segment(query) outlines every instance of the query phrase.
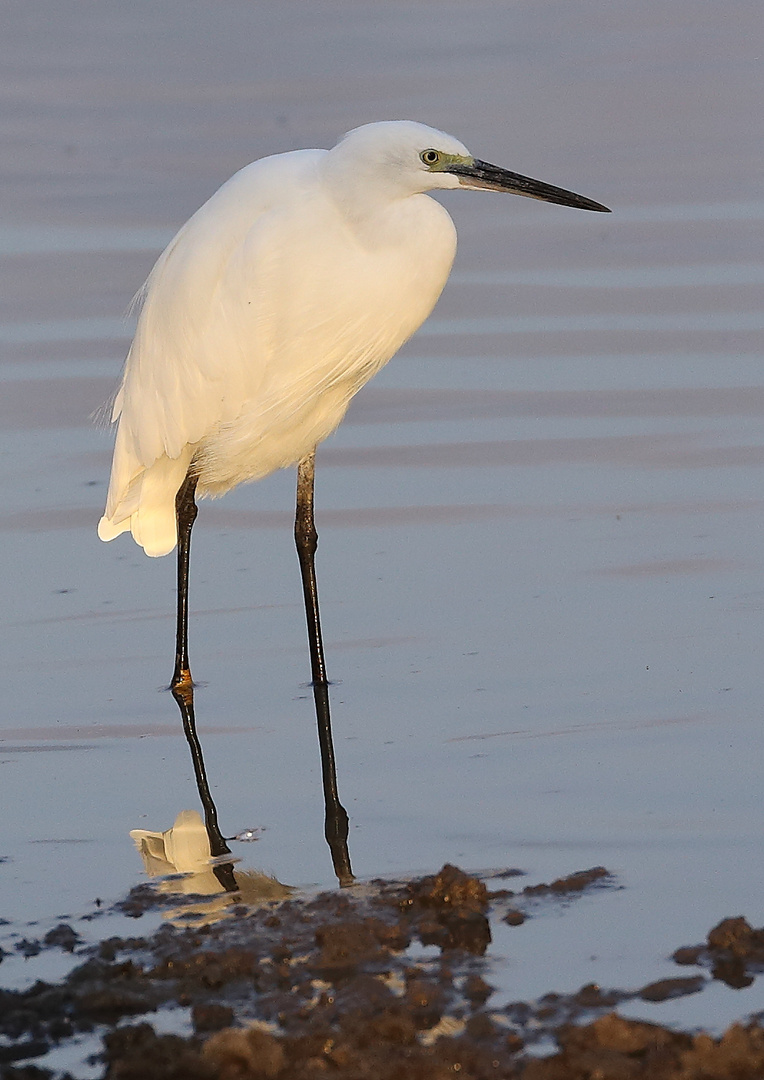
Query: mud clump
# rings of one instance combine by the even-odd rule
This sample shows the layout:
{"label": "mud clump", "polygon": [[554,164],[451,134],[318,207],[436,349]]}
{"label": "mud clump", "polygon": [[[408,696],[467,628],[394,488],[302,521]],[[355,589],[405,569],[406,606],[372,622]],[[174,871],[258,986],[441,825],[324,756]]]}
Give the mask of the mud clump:
{"label": "mud clump", "polygon": [[516,1075],[524,1080],[657,1080],[757,1080],[764,1075],[764,1031],[758,1024],[734,1025],[718,1040],[706,1034],[691,1035],[673,1032],[658,1025],[625,1019],[610,1013],[581,1028],[571,1028],[560,1034],[561,1051],[546,1060],[527,1063]]}
{"label": "mud clump", "polygon": [[104,1037],[106,1070],[105,1076],[112,1080],[216,1080],[219,1075],[213,1065],[205,1062],[197,1047],[176,1035],[157,1035],[149,1024],[142,1024],[120,1028]]}
{"label": "mud clump", "polygon": [[[484,954],[490,939],[489,918],[503,918],[509,897],[516,905],[528,900],[537,916],[547,907],[565,905],[585,890],[614,883],[607,871],[598,867],[515,893],[489,894],[483,881],[448,864],[437,874],[406,883],[380,881],[358,890],[273,902],[255,910],[240,906],[235,918],[204,927],[164,926],[151,937],[113,938],[86,949],[69,930],[58,927],[44,948],[74,948],[83,961],[59,986],[39,983],[25,992],[0,991],[0,1080],[46,1080],[54,1074],[31,1063],[51,1047],[87,1031],[103,1035],[103,1080],[446,1080],[456,1075],[468,1080],[756,1080],[764,1078],[764,1031],[757,1022],[731,1027],[721,1038],[685,1033],[619,1016],[614,1010],[624,1000],[662,1001],[702,990],[709,980],[702,974],[659,980],[636,990],[604,989],[591,982],[573,994],[549,993],[534,1001],[497,1002]],[[760,963],[761,934],[739,918],[713,928],[705,945],[684,951],[685,963]],[[185,1007],[186,1036],[157,1033],[149,1020],[156,1010]],[[555,1040],[556,1052],[535,1057],[534,1045]],[[131,912],[146,908],[149,896],[143,889]],[[419,946],[434,944],[440,951],[423,953]]]}
{"label": "mud clump", "polygon": [[451,864],[446,864],[437,875],[428,876],[409,884],[406,889],[407,903],[424,907],[431,907],[444,911],[473,911],[485,914],[488,908],[488,891],[486,885],[478,878],[465,873]]}
{"label": "mud clump", "polygon": [[523,891],[523,895],[533,897],[551,894],[563,895],[582,891],[595,884],[603,885],[613,883],[613,877],[605,867],[597,866],[584,871],[580,871],[570,875],[555,880],[549,884],[542,883],[534,886],[528,886]]}
{"label": "mud clump", "polygon": [[316,931],[316,942],[320,949],[319,955],[312,964],[314,970],[326,976],[340,977],[352,974],[360,966],[378,965],[385,957],[387,950],[380,942],[374,931],[377,927],[369,920],[365,922],[346,921],[339,925],[329,925],[321,927]]}
{"label": "mud clump", "polygon": [[752,984],[756,976],[764,971],[764,929],[754,929],[743,916],[724,919],[708,933],[706,943],[702,945],[681,947],[674,952],[673,958],[676,963],[683,965],[695,964],[709,968],[713,977],[736,989],[744,988]]}
{"label": "mud clump", "polygon": [[429,1047],[419,1045],[411,1025],[384,1013],[370,1020],[363,1036],[357,1027],[312,1037],[277,1037],[257,1026],[226,1029],[210,1037],[202,1046],[193,1047],[176,1036],[156,1036],[148,1024],[122,1029],[107,1037],[108,1080],[313,1080],[325,1076],[358,1080],[445,1080],[455,1074],[478,1080],[500,1077],[510,1080],[759,1080],[764,1074],[764,1031],[757,1024],[733,1025],[721,1038],[677,1033],[655,1024],[628,1020],[611,1012],[582,1027],[570,1027],[559,1033],[559,1052],[543,1059],[523,1058],[521,1041],[504,1035],[496,1042],[497,1025],[483,1013],[471,1018],[463,1035],[444,1035]]}
{"label": "mud clump", "polygon": [[67,952],[72,953],[81,940],[78,934],[67,924],[61,923],[47,933],[43,939],[44,944],[49,947],[56,946]]}
{"label": "mud clump", "polygon": [[491,941],[490,925],[487,916],[489,902],[487,886],[478,878],[467,874],[451,864],[445,864],[439,873],[409,884],[401,903],[403,908],[410,912],[415,930],[423,944],[437,946],[443,949],[463,949],[477,956],[483,955]]}
{"label": "mud clump", "polygon": [[209,1004],[199,1003],[192,1008],[191,1017],[194,1030],[197,1034],[201,1034],[219,1031],[232,1025],[234,1021],[234,1013],[231,1007],[214,1003]]}
{"label": "mud clump", "polygon": [[258,1080],[273,1080],[283,1074],[287,1064],[286,1054],[280,1042],[266,1031],[254,1027],[244,1031],[235,1028],[223,1031],[209,1039],[203,1049],[203,1060],[212,1068],[214,1076],[220,1080],[238,1080],[251,1077]]}
{"label": "mud clump", "polygon": [[[508,904],[501,918],[504,923],[511,926],[521,926],[532,915],[537,903],[550,898],[556,898],[563,901],[574,900],[576,896],[593,888],[611,888],[617,885],[615,878],[605,867],[597,866],[553,880],[551,883],[541,883],[525,887],[519,893],[505,888],[489,893],[489,900],[496,904],[512,901],[511,905]],[[516,872],[508,871],[501,876],[515,876]]]}
{"label": "mud clump", "polygon": [[643,1000],[653,1002],[659,1002],[699,992],[704,988],[706,981],[702,975],[684,978],[680,977],[660,980],[644,986],[639,993],[639,997]]}

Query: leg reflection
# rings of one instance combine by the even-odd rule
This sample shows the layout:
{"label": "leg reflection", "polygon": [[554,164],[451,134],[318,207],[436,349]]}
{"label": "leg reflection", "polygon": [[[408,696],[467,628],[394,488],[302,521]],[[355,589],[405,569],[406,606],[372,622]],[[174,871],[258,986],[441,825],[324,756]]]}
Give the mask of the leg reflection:
{"label": "leg reflection", "polygon": [[[211,856],[216,859],[231,852],[219,828],[217,810],[209,789],[201,746],[197,735],[194,708],[193,687],[190,681],[171,688],[181,713],[184,731],[190,749],[198,790],[204,811],[205,826],[209,840]],[[238,891],[233,862],[222,862],[212,866],[213,873],[225,891],[230,892]]]}
{"label": "leg reflection", "polygon": [[[303,584],[311,661],[312,681],[317,720],[325,810],[325,835],[340,886],[349,886],[354,880],[348,850],[348,815],[339,800],[329,707],[329,693],[323,654],[314,559],[318,541],[313,516],[313,498],[315,453],[311,453],[298,467],[297,502],[295,525],[295,536]],[[217,811],[209,790],[201,747],[196,730],[193,683],[188,656],[188,587],[191,532],[197,513],[195,498],[197,479],[190,470],[175,499],[178,528],[178,594],[175,668],[170,688],[181,712],[184,730],[190,749],[212,856],[218,858],[231,853],[218,825]],[[237,891],[237,885],[232,863],[222,862],[212,868],[225,891]]]}

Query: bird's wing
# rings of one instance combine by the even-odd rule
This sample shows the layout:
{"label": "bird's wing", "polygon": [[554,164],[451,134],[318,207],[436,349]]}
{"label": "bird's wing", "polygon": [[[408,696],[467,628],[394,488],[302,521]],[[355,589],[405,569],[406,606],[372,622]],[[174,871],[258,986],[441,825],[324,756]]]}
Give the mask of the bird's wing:
{"label": "bird's wing", "polygon": [[115,528],[140,503],[143,474],[156,466],[165,473],[167,482],[174,484],[179,471],[181,482],[196,445],[219,426],[233,418],[257,390],[268,363],[266,321],[260,310],[269,305],[267,253],[262,251],[274,206],[283,206],[291,189],[296,199],[310,183],[320,151],[303,151],[258,161],[237,173],[187,222],[157,261],[142,291],[141,311],[111,419],[119,422],[106,515]]}
{"label": "bird's wing", "polygon": [[119,424],[107,509],[98,533],[105,540],[129,528],[149,554],[166,554],[175,544],[174,498],[193,457],[200,472],[199,492],[218,495],[236,484],[296,462],[336,428],[354,392],[397,350],[429,313],[448,275],[455,246],[454,229],[444,209],[424,195],[388,207],[390,219],[367,231],[357,229],[318,178],[321,151],[304,151],[259,161],[235,176],[191,219],[160,258],[148,280],[143,306],[114,412]]}
{"label": "bird's wing", "polygon": [[[254,479],[298,462],[338,426],[354,393],[385,363],[428,315],[443,286],[454,255],[454,229],[445,211],[431,199],[400,209],[393,203],[389,221],[381,214],[367,227],[360,227],[332,195],[320,186],[307,189],[299,200],[265,215],[228,262],[222,291],[236,325],[247,328],[246,340],[256,342],[260,356],[266,358],[255,374],[243,363],[236,401],[226,402],[227,418],[199,450],[200,490],[218,495],[242,481]],[[242,281],[250,283],[249,290],[239,287]]]}

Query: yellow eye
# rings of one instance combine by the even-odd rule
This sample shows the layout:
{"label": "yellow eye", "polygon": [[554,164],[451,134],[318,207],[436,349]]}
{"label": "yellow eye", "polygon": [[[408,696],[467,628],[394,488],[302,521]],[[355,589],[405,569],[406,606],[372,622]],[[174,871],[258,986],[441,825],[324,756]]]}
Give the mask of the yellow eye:
{"label": "yellow eye", "polygon": [[421,161],[428,166],[433,166],[440,161],[440,155],[435,149],[426,149],[420,155]]}

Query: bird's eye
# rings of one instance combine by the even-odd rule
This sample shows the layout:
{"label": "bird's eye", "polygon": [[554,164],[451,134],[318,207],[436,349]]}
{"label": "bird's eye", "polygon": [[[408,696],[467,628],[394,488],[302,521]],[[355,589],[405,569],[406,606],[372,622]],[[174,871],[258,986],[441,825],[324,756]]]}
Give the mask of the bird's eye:
{"label": "bird's eye", "polygon": [[425,165],[432,166],[436,164],[440,161],[440,155],[435,149],[427,149],[420,154],[420,158]]}

